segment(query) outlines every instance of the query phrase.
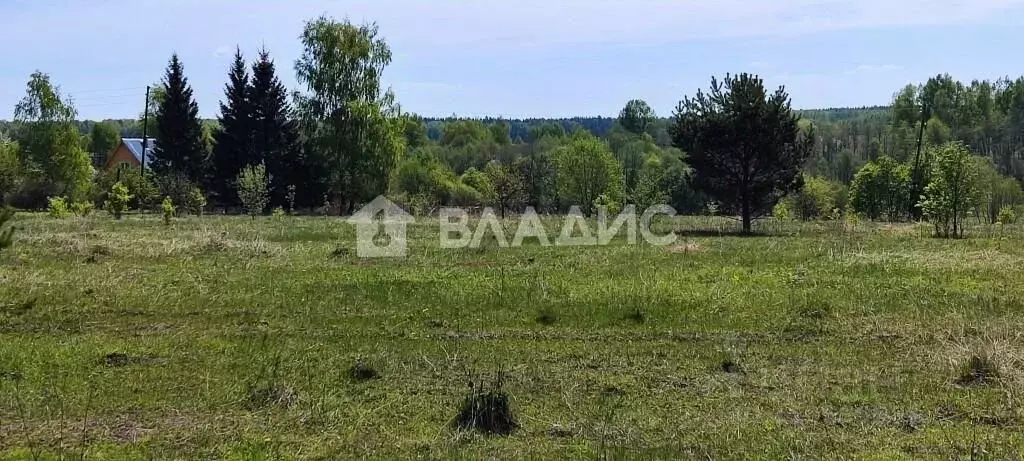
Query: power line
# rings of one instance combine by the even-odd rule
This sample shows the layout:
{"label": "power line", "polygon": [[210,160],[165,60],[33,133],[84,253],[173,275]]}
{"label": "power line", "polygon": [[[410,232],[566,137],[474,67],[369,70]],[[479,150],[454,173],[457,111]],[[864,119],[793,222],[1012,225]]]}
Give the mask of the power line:
{"label": "power line", "polygon": [[141,87],[129,87],[125,88],[105,89],[97,89],[77,91],[64,91],[65,93],[70,95],[92,93],[114,92],[133,91],[141,91],[147,88],[143,86]]}
{"label": "power line", "polygon": [[75,104],[75,108],[79,109],[84,108],[102,107],[119,105],[123,105],[130,104],[130,101],[115,101],[111,102],[105,102],[89,104],[85,104],[81,105]]}
{"label": "power line", "polygon": [[98,96],[82,98],[77,98],[72,96],[70,99],[76,103],[86,101],[84,102],[97,101],[116,100],[132,98],[142,98],[142,92],[138,92],[140,93],[123,94],[107,96]]}

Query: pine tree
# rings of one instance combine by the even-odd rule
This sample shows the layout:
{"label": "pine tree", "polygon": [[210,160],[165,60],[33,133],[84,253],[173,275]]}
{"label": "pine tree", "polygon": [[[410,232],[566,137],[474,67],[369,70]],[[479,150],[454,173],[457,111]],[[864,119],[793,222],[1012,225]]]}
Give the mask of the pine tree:
{"label": "pine tree", "polygon": [[214,193],[218,201],[224,205],[238,205],[238,199],[235,190],[234,182],[242,168],[250,164],[260,163],[261,159],[253,157],[255,153],[253,143],[254,124],[253,119],[253,106],[250,101],[251,86],[247,67],[241,52],[237,49],[234,61],[229,72],[229,80],[225,87],[226,101],[220,104],[219,129],[215,134],[216,143],[212,155],[213,178],[209,186],[210,191]]}
{"label": "pine tree", "polygon": [[299,203],[312,206],[312,200],[322,195],[322,191],[317,189],[302,158],[298,142],[298,128],[290,115],[286,89],[275,74],[275,65],[265,50],[260,53],[259,60],[253,64],[253,78],[250,92],[253,109],[254,142],[253,159],[250,164],[265,163],[270,182],[271,206],[289,207],[288,190],[291,185],[297,190]]}
{"label": "pine tree", "polygon": [[203,140],[203,131],[192,89],[183,73],[183,66],[175,53],[169,63],[163,82],[164,96],[156,112],[156,145],[152,167],[155,173],[163,175],[179,175],[193,183],[199,183],[204,179],[206,158],[206,149]]}

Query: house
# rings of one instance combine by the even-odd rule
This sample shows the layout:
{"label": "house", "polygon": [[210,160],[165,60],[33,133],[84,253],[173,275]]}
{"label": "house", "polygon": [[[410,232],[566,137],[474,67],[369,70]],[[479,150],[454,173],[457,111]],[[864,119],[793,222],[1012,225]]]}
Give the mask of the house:
{"label": "house", "polygon": [[[125,165],[132,168],[138,168],[142,165],[143,155],[142,145],[143,141],[141,138],[122,138],[120,143],[116,149],[108,156],[103,168],[105,170],[110,170]],[[156,143],[155,139],[149,138],[146,143],[145,158],[147,168],[151,165],[153,158],[153,153]]]}

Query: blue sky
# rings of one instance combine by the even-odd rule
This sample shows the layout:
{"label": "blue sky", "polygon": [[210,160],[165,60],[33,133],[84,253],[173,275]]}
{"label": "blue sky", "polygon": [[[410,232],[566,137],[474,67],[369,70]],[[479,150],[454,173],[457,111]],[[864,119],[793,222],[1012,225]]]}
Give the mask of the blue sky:
{"label": "blue sky", "polygon": [[770,86],[786,85],[797,108],[886,104],[899,87],[945,71],[962,80],[1024,75],[1024,62],[1016,45],[1024,42],[1024,0],[712,0],[428,0],[175,0],[0,0],[0,119],[9,119],[31,72],[43,70],[75,100],[82,119],[131,118],[141,112],[145,85],[159,81],[172,51],[180,54],[204,117],[215,117],[232,54],[237,44],[251,58],[263,45],[272,53],[286,86],[297,89],[292,65],[302,50],[298,38],[305,20],[322,14],[378,23],[395,56],[385,76],[405,110],[429,116],[538,116],[615,115],[628,99],[645,98],[659,114],[668,115],[682,97],[707,87],[711,76],[745,71],[760,74]]}

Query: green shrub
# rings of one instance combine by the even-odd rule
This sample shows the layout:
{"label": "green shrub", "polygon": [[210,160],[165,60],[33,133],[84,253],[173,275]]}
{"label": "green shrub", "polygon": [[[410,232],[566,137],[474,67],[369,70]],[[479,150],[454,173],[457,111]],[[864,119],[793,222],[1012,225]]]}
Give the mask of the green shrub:
{"label": "green shrub", "polygon": [[484,202],[482,194],[473,187],[467,184],[461,182],[457,182],[452,185],[450,201],[452,205],[463,207],[480,205]]}
{"label": "green shrub", "polygon": [[883,156],[874,161],[867,164],[856,174],[849,188],[849,205],[853,210],[869,219],[876,220],[887,219],[891,221],[897,221],[904,218],[912,207],[913,199],[911,192],[911,178],[909,166],[899,162],[889,157]]}
{"label": "green shrub", "polygon": [[169,226],[171,224],[176,208],[173,203],[170,197],[165,197],[162,203],[161,207],[163,215],[164,223]]}
{"label": "green shrub", "polygon": [[120,182],[116,182],[111,188],[104,206],[105,210],[119,220],[123,218],[123,213],[127,210],[129,202],[134,198],[129,192],[128,187]]}
{"label": "green shrub", "polygon": [[272,217],[280,219],[287,215],[283,207],[277,206],[279,207],[274,208],[272,212]]}
{"label": "green shrub", "polygon": [[119,182],[125,185],[132,198],[127,205],[127,209],[151,209],[157,205],[163,197],[153,179],[148,173],[143,177],[136,168],[122,168],[120,172],[115,168],[105,172],[97,176],[94,183],[95,194],[93,200],[96,206],[102,206],[106,203],[110,191],[115,183]]}
{"label": "green shrub", "polygon": [[[490,204],[494,201],[496,193],[494,189],[494,185],[489,176],[473,167],[471,167],[463,173],[460,178],[460,182],[476,191],[479,195],[480,205]],[[459,199],[458,195],[460,191],[456,190],[456,199]]]}
{"label": "green shrub", "polygon": [[788,220],[793,218],[793,215],[791,207],[791,200],[781,200],[773,209],[773,216],[778,219]]}
{"label": "green shrub", "polygon": [[1011,206],[1003,206],[999,211],[997,215],[997,222],[1003,224],[1009,225],[1010,224],[1014,224],[1016,220],[1016,214]]}
{"label": "green shrub", "polygon": [[192,187],[188,193],[185,205],[188,212],[197,216],[202,216],[207,205],[207,200],[201,189],[197,187]]}
{"label": "green shrub", "polygon": [[74,214],[83,217],[89,216],[93,212],[94,208],[94,204],[91,202],[75,202],[71,204],[70,209]]}
{"label": "green shrub", "polygon": [[823,178],[805,175],[803,187],[798,191],[788,196],[779,202],[772,212],[777,218],[788,219],[812,220],[817,219],[831,219],[835,217],[835,210],[845,207],[845,199],[842,204],[837,204],[837,195],[846,194],[845,189],[840,185],[832,183]]}
{"label": "green shrub", "polygon": [[64,197],[49,197],[47,210],[49,215],[54,218],[61,219],[65,218],[71,215],[71,212]]}
{"label": "green shrub", "polygon": [[262,164],[246,166],[239,174],[236,180],[238,196],[248,214],[254,218],[263,213],[269,202],[269,177],[267,176],[265,164]]}

